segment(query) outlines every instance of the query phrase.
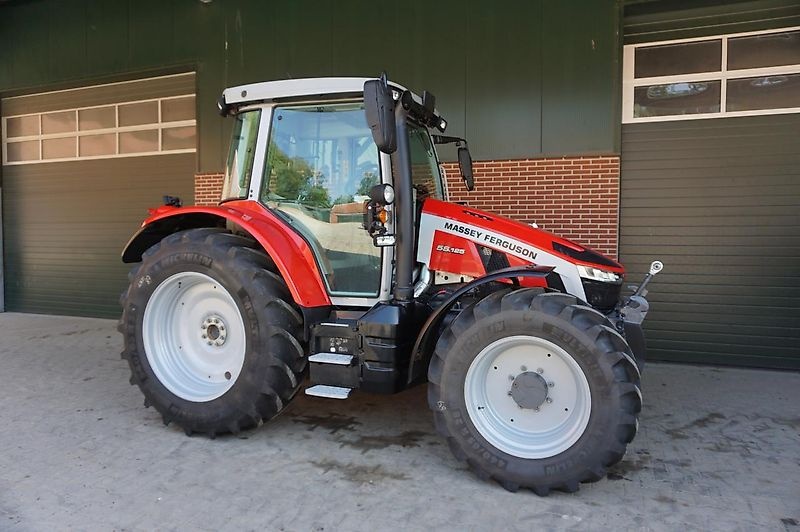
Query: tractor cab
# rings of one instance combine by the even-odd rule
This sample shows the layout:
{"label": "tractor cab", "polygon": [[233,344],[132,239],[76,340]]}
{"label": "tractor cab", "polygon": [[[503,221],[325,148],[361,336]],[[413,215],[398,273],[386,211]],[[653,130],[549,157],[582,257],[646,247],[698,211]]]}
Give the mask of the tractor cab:
{"label": "tractor cab", "polygon": [[[234,118],[233,138],[227,162],[221,202],[250,200],[259,202],[301,235],[311,248],[327,292],[334,305],[367,308],[392,298],[396,240],[394,211],[396,160],[379,149],[373,139],[373,131],[365,119],[366,109],[362,91],[369,78],[338,78],[330,79],[269,82],[226,90],[220,107]],[[430,133],[424,124],[414,119],[408,121],[405,134],[410,158],[410,183],[403,182],[402,202],[410,200],[412,216],[416,216],[425,198],[446,200],[446,187]],[[421,100],[398,85],[391,85],[395,94],[408,94],[415,100]],[[301,98],[299,87],[314,83]]]}

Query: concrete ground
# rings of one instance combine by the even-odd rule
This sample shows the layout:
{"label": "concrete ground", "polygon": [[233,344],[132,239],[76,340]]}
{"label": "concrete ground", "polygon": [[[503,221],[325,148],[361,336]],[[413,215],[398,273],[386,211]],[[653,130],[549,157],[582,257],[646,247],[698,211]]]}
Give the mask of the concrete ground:
{"label": "concrete ground", "polygon": [[649,364],[643,383],[645,402],[638,435],[625,458],[603,481],[583,486],[580,492],[540,498],[528,491],[508,493],[496,484],[481,482],[456,461],[434,432],[423,386],[392,397],[357,394],[346,402],[299,396],[282,416],[267,425],[236,437],[188,438],[177,427],[164,427],[154,409],[144,409],[139,389],[128,385],[128,368],[120,358],[121,340],[113,321],[0,313],[0,530],[561,530],[800,530],[800,373]]}

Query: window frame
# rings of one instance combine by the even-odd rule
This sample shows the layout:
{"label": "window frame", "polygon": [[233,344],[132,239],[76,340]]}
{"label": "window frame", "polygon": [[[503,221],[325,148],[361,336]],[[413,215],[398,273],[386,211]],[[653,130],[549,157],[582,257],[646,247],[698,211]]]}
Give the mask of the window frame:
{"label": "window frame", "polygon": [[[256,128],[253,140],[253,146],[252,155],[247,163],[248,168],[246,168],[247,175],[246,186],[243,188],[239,186],[240,194],[235,196],[227,195],[231,188],[228,181],[232,154],[235,125],[231,132],[223,177],[223,181],[222,194],[220,200],[220,204],[229,201],[239,201],[248,199],[252,199],[254,187],[253,186],[253,179],[258,173],[258,168],[264,162],[259,160],[259,154],[263,160],[264,149],[260,140],[260,134],[265,124],[264,115],[266,110],[261,106],[244,107],[237,113],[236,120],[241,115],[247,113],[257,113],[256,122]],[[270,127],[269,119],[266,127]]]}
{"label": "window frame", "polygon": [[[649,42],[625,45],[623,49],[622,118],[622,124],[635,123],[706,119],[796,113],[800,112],[800,107],[735,111],[727,111],[727,81],[736,79],[794,74],[800,74],[800,64],[732,70],[727,70],[728,56],[728,40],[734,38],[765,35],[796,31],[800,31],[800,25],[767,30],[713,35],[701,37]],[[682,114],[646,117],[634,117],[634,92],[636,87],[677,83],[702,82],[706,81],[720,81],[720,111],[711,113]],[[721,67],[718,71],[640,78],[635,78],[635,52],[639,48],[691,43],[715,40],[721,40]]]}
{"label": "window frame", "polygon": [[[2,166],[8,166],[59,162],[146,156],[182,153],[195,153],[197,149],[197,100],[195,92],[178,95],[125,101],[89,106],[68,108],[6,116],[2,116]],[[119,126],[119,108],[127,105],[154,102],[157,106],[157,121],[139,125]],[[157,131],[157,150],[137,152],[120,152],[120,134],[139,131]],[[115,123],[114,127],[81,130],[79,124],[80,111],[110,107],[114,109]],[[162,120],[162,102],[187,98],[194,98],[194,118],[167,122]],[[80,138],[107,134],[114,135],[115,148],[114,153],[99,155],[80,155]],[[163,130],[168,129],[183,128],[193,126],[195,135],[195,146],[190,148],[164,149]],[[63,132],[46,134],[42,132],[42,116],[65,112],[73,113],[75,118],[75,130]],[[75,156],[47,158],[43,157],[43,142],[52,139],[75,139]],[[38,143],[38,158],[18,161],[8,161],[8,143],[33,141]],[[38,121],[38,134],[31,135],[8,137],[8,120],[23,117],[36,117]]]}

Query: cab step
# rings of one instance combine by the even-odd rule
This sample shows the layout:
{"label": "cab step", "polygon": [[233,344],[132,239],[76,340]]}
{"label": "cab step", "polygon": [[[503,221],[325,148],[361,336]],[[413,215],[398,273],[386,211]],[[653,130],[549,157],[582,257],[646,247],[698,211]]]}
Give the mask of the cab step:
{"label": "cab step", "polygon": [[315,363],[341,365],[348,366],[352,364],[354,358],[352,354],[327,353],[323,352],[309,356],[309,361]]}
{"label": "cab step", "polygon": [[311,396],[335,399],[347,399],[352,389],[350,388],[318,384],[305,389],[305,394]]}

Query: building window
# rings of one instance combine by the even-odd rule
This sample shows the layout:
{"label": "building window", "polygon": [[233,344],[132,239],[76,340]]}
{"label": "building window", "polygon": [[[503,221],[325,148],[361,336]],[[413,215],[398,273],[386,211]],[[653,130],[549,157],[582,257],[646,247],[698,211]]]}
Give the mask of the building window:
{"label": "building window", "polygon": [[775,30],[715,36],[703,38],[628,45],[624,47],[623,72],[623,123],[713,118],[800,112],[800,27]]}
{"label": "building window", "polygon": [[3,117],[2,122],[2,133],[3,165],[9,165],[91,159],[153,155],[169,153],[196,152],[195,96],[190,94],[170,97],[81,108]]}

